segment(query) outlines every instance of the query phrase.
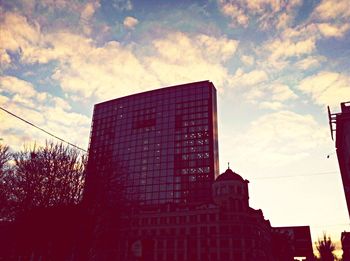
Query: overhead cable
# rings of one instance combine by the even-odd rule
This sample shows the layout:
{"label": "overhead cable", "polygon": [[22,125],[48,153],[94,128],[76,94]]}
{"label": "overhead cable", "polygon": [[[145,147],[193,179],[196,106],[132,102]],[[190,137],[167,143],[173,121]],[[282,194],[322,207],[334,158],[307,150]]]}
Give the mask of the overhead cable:
{"label": "overhead cable", "polygon": [[30,125],[35,128],[39,129],[41,131],[55,138],[56,139],[60,140],[60,141],[65,143],[82,151],[87,152],[86,150],[63,139],[53,134],[38,126],[34,124],[11,112],[7,110],[0,106],[0,109],[14,117]]}

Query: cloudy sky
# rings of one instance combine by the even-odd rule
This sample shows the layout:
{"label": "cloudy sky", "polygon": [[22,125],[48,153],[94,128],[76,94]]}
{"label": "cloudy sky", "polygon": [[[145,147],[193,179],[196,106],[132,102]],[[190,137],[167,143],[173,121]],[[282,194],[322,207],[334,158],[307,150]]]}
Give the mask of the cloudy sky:
{"label": "cloudy sky", "polygon": [[[87,149],[93,104],[106,100],[156,88],[194,81],[211,80],[218,90],[220,165],[223,173],[229,160],[231,168],[250,181],[250,202],[253,207],[262,209],[266,218],[275,226],[290,225],[311,225],[314,240],[326,230],[336,239],[340,239],[340,231],[350,228],[334,145],[330,137],[326,107],[330,106],[334,112],[339,111],[339,102],[350,101],[350,11],[348,0],[208,0],[190,1],[78,0],[5,0],[0,3],[0,106],[79,146]],[[0,139],[14,149],[22,148],[24,144],[42,143],[48,136],[0,111]]]}

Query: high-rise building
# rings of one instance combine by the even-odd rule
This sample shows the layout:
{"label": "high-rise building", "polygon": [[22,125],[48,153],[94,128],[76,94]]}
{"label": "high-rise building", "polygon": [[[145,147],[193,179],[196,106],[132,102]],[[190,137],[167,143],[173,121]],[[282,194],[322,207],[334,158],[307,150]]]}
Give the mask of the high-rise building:
{"label": "high-rise building", "polygon": [[[123,196],[123,201],[142,205],[156,205],[166,203],[192,203],[209,201],[211,197],[211,184],[219,173],[218,164],[218,148],[216,90],[213,84],[208,81],[201,81],[144,92],[96,104],[94,108],[89,148],[88,167],[86,186],[86,196],[93,195],[105,190],[112,191],[110,187],[116,184],[123,190],[114,197]],[[109,201],[114,195],[107,195]]]}
{"label": "high-rise building", "polygon": [[[84,199],[86,218],[84,229],[87,241],[81,248],[82,260],[88,259],[86,253],[102,260],[112,259],[121,260],[237,260],[246,261],[259,260],[264,261],[293,260],[293,254],[305,254],[297,251],[293,252],[280,251],[288,248],[288,244],[292,241],[282,233],[275,234],[269,221],[264,218],[262,210],[253,209],[249,205],[248,181],[229,169],[219,176],[218,163],[218,144],[216,104],[216,89],[210,81],[202,81],[155,90],[120,98],[95,105],[90,138],[88,165]],[[293,246],[302,248],[313,245],[307,242],[295,232]],[[279,243],[277,248],[272,246],[275,240]]]}
{"label": "high-rise building", "polygon": [[335,113],[331,114],[329,110],[329,118],[331,129],[332,139],[334,130],[336,135],[336,140],[335,142],[337,155],[343,184],[348,211],[350,217],[350,102],[341,103],[341,113]]}

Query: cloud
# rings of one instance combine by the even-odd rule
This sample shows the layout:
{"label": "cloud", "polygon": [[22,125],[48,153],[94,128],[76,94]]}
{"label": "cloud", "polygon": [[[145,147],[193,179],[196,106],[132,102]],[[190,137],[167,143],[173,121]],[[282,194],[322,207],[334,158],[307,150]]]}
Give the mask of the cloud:
{"label": "cloud", "polygon": [[[62,31],[43,33],[36,24],[30,24],[25,17],[7,13],[5,19],[9,20],[4,27],[8,34],[8,42],[3,45],[5,51],[17,52],[22,63],[31,64],[37,63],[42,64],[55,61],[56,65],[51,78],[57,82],[61,88],[69,97],[79,99],[104,99],[117,96],[121,96],[158,86],[201,80],[207,75],[221,88],[231,78],[224,63],[234,55],[238,45],[238,41],[230,39],[224,36],[220,37],[215,37],[203,34],[187,34],[178,32],[168,33],[154,40],[147,44],[148,53],[140,52],[139,46],[134,43],[127,45],[123,45],[115,41],[111,41],[99,46],[89,37],[75,34],[68,31]],[[16,21],[12,27],[10,23],[11,19]],[[143,50],[146,45],[142,44]]]}
{"label": "cloud", "polygon": [[268,101],[264,101],[259,104],[260,108],[274,110],[279,110],[283,108],[283,104],[281,102],[273,101],[272,102]]}
{"label": "cloud", "polygon": [[154,40],[152,44],[156,50],[157,54],[156,57],[162,58],[171,63],[175,63],[176,64],[181,63],[196,64],[197,59],[202,61],[200,62],[205,62],[205,60],[212,63],[220,63],[225,61],[232,57],[236,50],[239,42],[235,40],[227,39],[225,36],[218,38],[203,34],[194,35],[192,36],[179,32],[166,34],[166,37]]}
{"label": "cloud", "polygon": [[228,38],[224,36],[220,37],[213,37],[208,35],[202,34],[200,34],[196,36],[194,40],[196,45],[204,50],[202,53],[204,55],[208,58],[212,60],[225,61],[232,57],[232,55],[236,52],[238,45],[238,41],[236,40],[228,39]]}
{"label": "cloud", "polygon": [[325,106],[338,107],[340,102],[343,102],[350,97],[350,76],[345,74],[327,71],[322,71],[314,75],[307,77],[300,82],[298,88],[303,92],[311,96],[311,98],[315,104]]}
{"label": "cloud", "polygon": [[255,22],[258,24],[259,28],[264,30],[269,29],[273,26],[279,29],[286,26],[293,21],[295,14],[295,9],[301,5],[302,1],[298,0],[285,1],[265,0],[252,0],[248,1],[244,0],[217,0],[219,9],[223,14],[231,19],[230,25],[233,27],[240,26],[247,27],[251,23]]}
{"label": "cloud", "polygon": [[311,15],[309,20],[317,24],[319,30],[321,35],[326,38],[330,37],[334,37],[338,38],[343,37],[345,33],[349,30],[350,26],[350,15],[349,0],[322,0],[319,4],[313,11]]}
{"label": "cloud", "polygon": [[232,20],[231,26],[235,27],[236,23],[245,27],[247,26],[249,22],[249,18],[244,12],[241,8],[238,7],[233,3],[223,1],[219,1],[220,10],[221,10],[223,14],[231,18]]}
{"label": "cloud", "polygon": [[284,69],[293,64],[297,66],[297,68],[305,70],[317,67],[324,61],[325,57],[317,55],[317,41],[325,38],[334,37],[338,38],[343,37],[346,32],[350,27],[348,23],[340,25],[329,23],[316,23],[311,21],[307,22],[294,27],[286,27],[277,35],[263,43],[261,47],[255,48],[259,58],[257,64],[266,69],[271,69],[279,71]]}
{"label": "cloud", "polygon": [[[71,111],[71,107],[67,101],[61,98],[45,92],[40,92],[36,91],[32,84],[13,76],[0,76],[0,105],[11,112],[54,134],[86,148],[88,140],[88,135],[90,127],[90,118],[84,115]],[[1,121],[0,130],[0,137],[3,137],[5,143],[11,146],[15,150],[19,149],[25,144],[29,145],[35,142],[42,144],[48,139],[53,139],[53,138],[36,129],[4,112],[0,110],[0,117]],[[69,132],[69,138],[67,135]]]}
{"label": "cloud", "polygon": [[294,27],[288,27],[284,29],[284,30],[280,32],[279,37],[283,40],[289,40],[294,42],[311,38],[315,38],[317,36],[318,30],[317,25],[314,23],[303,23]]}
{"label": "cloud", "polygon": [[30,23],[26,17],[10,12],[6,12],[3,19],[0,22],[0,32],[4,39],[4,41],[0,41],[0,50],[8,56],[10,52],[19,54],[21,62],[26,63],[46,63],[50,61],[64,56],[68,59],[77,53],[82,53],[91,40],[91,39],[83,37],[73,33],[69,33],[65,31],[61,31],[52,33],[42,33],[41,29],[38,23],[34,22]]}
{"label": "cloud", "polygon": [[231,80],[232,84],[230,85],[233,86],[239,87],[239,86],[243,87],[257,85],[265,81],[269,78],[265,71],[261,70],[253,70],[247,73],[245,73],[240,67],[235,73]]}
{"label": "cloud", "polygon": [[[2,90],[6,90],[5,94],[0,97],[6,107],[21,115],[27,115],[28,119],[56,133],[72,133],[74,129],[78,128],[78,123],[72,121],[82,116],[85,120],[81,131],[88,132],[89,127],[85,116],[71,112],[70,100],[88,102],[121,96],[157,87],[192,81],[204,80],[208,74],[219,90],[227,84],[231,76],[224,65],[235,53],[239,42],[225,36],[215,37],[204,34],[188,34],[177,32],[168,33],[147,43],[147,53],[140,52],[139,45],[134,43],[125,45],[115,41],[107,42],[103,45],[98,45],[90,37],[72,33],[68,30],[48,31],[43,32],[37,22],[31,22],[23,16],[7,12],[1,21],[2,25],[8,37],[6,42],[1,46],[6,54],[15,53],[23,64],[46,64],[50,62],[54,62],[55,67],[50,78],[55,81],[65,94],[68,101],[45,92],[36,92],[33,85],[13,76],[7,76],[2,78],[3,85]],[[31,137],[35,139],[43,139],[40,135],[35,136],[32,132],[23,132],[22,128],[13,129],[11,121],[7,121],[1,131],[8,133],[8,137],[14,140],[17,134],[27,140]],[[86,5],[81,16],[86,19],[91,18],[94,13],[90,5]],[[74,142],[76,137],[89,136],[76,134],[71,137]],[[24,144],[22,139],[16,144]],[[45,115],[41,115],[41,111],[45,111]],[[17,91],[22,88],[22,93]]]}
{"label": "cloud", "polygon": [[275,60],[281,59],[282,58],[286,58],[295,56],[299,56],[304,54],[308,54],[312,52],[316,49],[315,39],[309,38],[309,39],[293,42],[294,41],[289,41],[275,40],[269,43],[268,47],[266,48],[272,52],[271,58]]}
{"label": "cloud", "polygon": [[257,48],[257,53],[260,58],[258,64],[264,68],[271,68],[275,70],[281,70],[290,64],[291,60],[302,59],[306,57],[304,56],[309,56],[316,52],[316,42],[318,38],[318,30],[316,26],[312,24],[312,25],[303,26],[296,28],[287,28],[282,31],[281,34],[276,37],[266,41],[261,47]]}
{"label": "cloud", "polygon": [[285,103],[291,100],[295,100],[298,96],[293,92],[290,87],[285,84],[277,82],[272,82],[268,84],[263,84],[251,89],[244,95],[248,102],[259,105],[259,107],[266,109],[278,110],[285,107]]}
{"label": "cloud", "polygon": [[96,10],[96,7],[100,5],[92,3],[87,3],[81,13],[81,18],[85,20],[87,20],[91,19],[91,18],[94,14]]}
{"label": "cloud", "polygon": [[266,11],[266,9],[270,9],[274,12],[277,12],[282,9],[281,2],[277,1],[265,0],[251,0],[246,2],[248,9],[257,13],[262,13]]}
{"label": "cloud", "polygon": [[253,65],[255,60],[253,56],[246,55],[242,55],[240,58],[242,62],[246,65],[250,66]]}
{"label": "cloud", "polygon": [[129,11],[133,9],[133,6],[131,0],[112,0],[112,6],[116,9],[122,11]]}
{"label": "cloud", "polygon": [[[27,0],[25,1],[8,1],[5,9],[16,14],[18,16],[26,17],[28,21],[32,22],[33,20],[48,32],[60,30],[69,30],[78,34],[84,33],[84,34],[89,35],[94,32],[100,33],[105,24],[94,18],[94,15],[100,6],[100,0]],[[2,13],[6,15],[6,10]]]}
{"label": "cloud", "polygon": [[0,48],[3,58],[7,63],[11,63],[11,59],[7,51],[20,51],[24,54],[29,47],[37,45],[40,41],[40,26],[36,23],[30,24],[25,17],[16,14],[7,12],[0,20],[0,36],[1,34]]}
{"label": "cloud", "polygon": [[313,69],[319,66],[326,59],[324,56],[318,55],[317,42],[323,39],[333,37],[339,38],[343,37],[350,27],[350,23],[346,23],[341,25],[338,23],[318,23],[312,20],[310,20],[293,27],[286,27],[283,30],[266,41],[259,47],[255,49],[257,54],[256,63],[265,70],[280,71],[286,68],[291,68],[291,66],[296,65],[298,69],[306,70],[307,69]]}
{"label": "cloud", "polygon": [[228,82],[230,77],[229,73],[223,63],[234,55],[239,41],[227,39],[226,37],[217,38],[210,36],[201,34],[195,35],[189,35],[178,32],[168,34],[166,37],[154,40],[152,44],[154,48],[155,52],[152,56],[143,57],[143,63],[151,74],[155,75],[162,83],[166,82],[179,83],[183,82],[203,80],[203,77],[210,75],[210,79],[216,84],[217,88],[221,88]]}
{"label": "cloud", "polygon": [[312,68],[319,67],[321,63],[325,61],[326,59],[325,57],[321,56],[309,56],[305,58],[301,60],[300,60],[295,64],[297,68],[304,70],[306,70]]}
{"label": "cloud", "polygon": [[320,2],[320,3],[315,9],[312,15],[313,16],[324,21],[325,20],[339,19],[346,18],[346,19],[350,18],[350,13],[349,4],[348,0],[324,0]]}
{"label": "cloud", "polygon": [[335,25],[327,23],[321,23],[317,25],[321,33],[324,37],[334,37],[338,38],[343,37],[346,31],[350,28],[350,24],[344,24],[340,26]]}
{"label": "cloud", "polygon": [[[147,88],[159,85],[158,80],[152,75],[147,73],[146,69],[141,63],[139,59],[133,54],[131,50],[122,46],[117,42],[109,42],[101,47],[97,47],[89,42],[85,42],[86,44],[83,49],[84,53],[77,53],[69,57],[58,57],[59,65],[52,76],[54,80],[58,81],[61,87],[67,94],[76,95],[82,99],[91,98],[95,97],[99,99],[104,99],[129,94],[133,92],[138,92]],[[67,49],[69,53],[75,50],[64,44],[63,50]]]}
{"label": "cloud", "polygon": [[271,169],[271,166],[281,166],[292,163],[294,161],[304,158],[313,153],[313,149],[326,142],[328,135],[328,130],[327,126],[322,126],[309,114],[304,115],[285,110],[266,114],[253,121],[245,131],[241,133],[236,133],[230,136],[231,138],[225,140],[223,151],[230,151],[233,147],[237,152],[236,161],[240,162],[244,165],[254,163],[257,168],[266,168]]}
{"label": "cloud", "polygon": [[271,96],[272,100],[279,101],[284,101],[294,99],[298,98],[297,97],[297,96],[287,85],[278,83],[275,83],[268,86],[267,87],[267,91],[268,89],[271,93]]}
{"label": "cloud", "polygon": [[[214,38],[204,35],[198,35],[191,39],[188,35],[180,33],[169,34],[165,38],[154,40],[150,46],[154,51],[154,55],[136,56],[132,47],[123,46],[116,42],[110,42],[101,47],[97,47],[87,39],[64,33],[53,37],[52,45],[55,47],[51,50],[41,50],[41,55],[35,55],[40,57],[56,59],[61,62],[52,77],[60,83],[62,89],[66,92],[84,97],[94,96],[101,99],[128,94],[157,86],[174,84],[189,81],[202,80],[204,75],[211,74],[211,79],[221,86],[229,77],[228,73],[222,64],[225,61],[235,53],[238,42],[224,38]],[[79,45],[79,51],[75,48],[75,44]]]}
{"label": "cloud", "polygon": [[292,19],[291,15],[287,13],[282,13],[278,18],[278,19],[276,23],[276,28],[279,29],[286,28],[290,23]]}
{"label": "cloud", "polygon": [[12,76],[0,76],[0,87],[1,85],[0,93],[6,93],[11,94],[20,93],[21,96],[28,98],[32,97],[36,95],[36,92],[33,87],[31,83],[22,80]]}
{"label": "cloud", "polygon": [[[1,68],[5,68],[9,66],[11,62],[11,59],[9,55],[6,51],[5,49],[0,49],[0,62]],[[1,70],[0,68],[0,72],[1,74]]]}
{"label": "cloud", "polygon": [[91,20],[96,11],[100,6],[100,3],[97,1],[93,2],[88,2],[83,8],[81,12],[80,19],[80,25],[82,28],[84,33],[88,35],[91,34],[92,31]]}
{"label": "cloud", "polygon": [[129,16],[125,18],[123,22],[124,26],[128,29],[134,29],[135,27],[139,22],[136,18]]}

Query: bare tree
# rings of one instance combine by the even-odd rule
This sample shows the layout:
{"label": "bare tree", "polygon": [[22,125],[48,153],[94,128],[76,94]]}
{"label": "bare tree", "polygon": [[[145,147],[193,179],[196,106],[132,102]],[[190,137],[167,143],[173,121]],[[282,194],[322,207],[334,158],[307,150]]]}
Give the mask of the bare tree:
{"label": "bare tree", "polygon": [[[82,222],[81,206],[77,204],[81,202],[85,179],[85,156],[75,149],[65,146],[61,143],[46,142],[44,146],[34,146],[15,153],[10,153],[8,146],[0,146],[0,201],[0,221],[12,221],[7,223],[11,228],[12,242],[11,256],[19,259],[48,260],[66,260],[71,256],[79,238],[79,229]],[[8,256],[3,258],[8,261]]]}
{"label": "bare tree", "polygon": [[328,236],[324,233],[322,239],[319,238],[317,242],[315,243],[316,245],[316,249],[318,250],[320,258],[319,259],[319,260],[324,261],[334,261],[335,259],[333,252],[335,250],[335,246],[330,237]]}
{"label": "bare tree", "polygon": [[10,179],[11,167],[9,163],[12,157],[12,155],[8,146],[1,144],[0,145],[0,221],[6,220],[9,218],[10,214],[10,204],[9,191],[10,187],[8,185]]}
{"label": "bare tree", "polygon": [[[85,158],[75,149],[70,148],[60,143],[46,142],[45,146],[34,146],[31,148],[26,148],[22,151],[13,154],[13,164],[6,175],[1,173],[1,183],[7,202],[8,210],[12,209],[14,213],[24,212],[39,207],[65,206],[74,205],[81,201],[85,178]],[[8,158],[8,148],[6,145],[3,154],[0,147],[0,155],[7,155],[3,161],[0,158],[0,164]]]}
{"label": "bare tree", "polygon": [[2,176],[4,172],[8,169],[8,162],[10,161],[11,157],[11,155],[9,147],[10,146],[4,145],[0,143],[0,175]]}

